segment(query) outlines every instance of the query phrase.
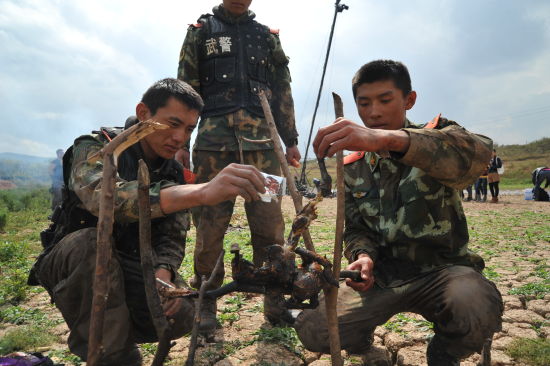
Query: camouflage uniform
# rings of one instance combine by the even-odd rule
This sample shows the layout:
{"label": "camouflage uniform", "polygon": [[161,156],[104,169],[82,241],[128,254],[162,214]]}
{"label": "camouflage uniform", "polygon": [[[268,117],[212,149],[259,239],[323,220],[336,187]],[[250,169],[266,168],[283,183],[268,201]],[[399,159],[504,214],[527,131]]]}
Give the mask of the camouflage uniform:
{"label": "camouflage uniform", "polygon": [[[287,147],[297,145],[297,134],[295,126],[293,101],[290,86],[290,75],[287,65],[289,60],[284,53],[277,33],[254,21],[255,14],[251,11],[238,17],[231,16],[221,5],[213,8],[214,15],[202,15],[198,23],[189,27],[181,51],[177,78],[191,84],[201,95],[206,103],[201,117],[193,153],[194,170],[197,175],[196,183],[208,182],[223,168],[232,163],[241,163],[253,165],[263,172],[280,176],[280,164],[270,142],[256,143],[244,140],[261,140],[270,139],[270,133],[256,94],[260,90],[264,90],[271,106],[278,132]],[[198,208],[192,212],[197,229],[197,240],[195,254],[195,272],[199,275],[210,275],[223,243],[223,238],[233,212],[234,201],[227,201],[215,206]],[[251,241],[254,249],[254,263],[261,264],[265,256],[265,246],[283,242],[284,225],[279,203],[253,202],[245,205],[252,235]],[[245,93],[244,99],[232,100]],[[243,162],[240,158],[239,149],[243,152]],[[199,285],[198,275],[193,285]],[[221,276],[215,286],[221,285]],[[216,88],[213,79],[220,83]]]}
{"label": "camouflage uniform", "polygon": [[[391,153],[390,158],[382,158],[376,153],[354,153],[359,155],[345,166],[346,203],[345,254],[351,263],[361,253],[368,253],[374,262],[375,287],[361,294],[346,286],[340,288],[338,306],[341,343],[343,348],[359,353],[364,352],[370,346],[374,329],[399,312],[416,312],[434,323],[434,341],[441,345],[452,357],[460,359],[482,348],[484,341],[500,329],[503,308],[500,294],[494,285],[480,274],[485,264],[480,257],[469,251],[467,224],[457,189],[461,189],[477,178],[486,165],[492,144],[491,139],[470,133],[452,121],[440,119],[436,128],[420,128],[406,121],[404,130],[410,135],[410,147],[405,154]],[[329,348],[324,303],[317,309],[300,313],[295,326],[302,341],[309,350],[327,352]]]}
{"label": "camouflage uniform", "polygon": [[[99,211],[99,197],[102,185],[102,162],[90,163],[86,159],[102,148],[107,140],[101,135],[91,135],[78,138],[64,160],[64,164],[67,168],[69,196],[76,200],[76,207],[70,212],[76,217],[81,209],[91,219],[79,226],[72,226],[60,241],[46,248],[34,267],[35,279],[48,290],[54,302],[61,312],[71,331],[68,340],[69,349],[86,361],[88,336],[92,301],[92,287],[95,269],[96,241],[97,233],[95,225]],[[139,254],[137,179],[138,160],[145,158],[139,142],[125,151],[119,158],[117,181],[115,191],[115,223],[113,233],[113,259],[110,264],[110,286],[104,321],[109,325],[103,339],[104,353],[101,364],[133,365],[140,364],[140,356],[136,343],[155,342],[157,337],[145,299],[145,292]],[[171,271],[176,285],[184,283],[176,273],[184,256],[186,232],[189,227],[189,213],[184,211],[164,216],[160,208],[159,191],[182,182],[181,168],[172,160],[157,159],[155,166],[149,166],[151,181],[150,192],[152,223],[152,243],[157,265]],[[181,309],[174,317],[175,338],[191,331],[193,315],[193,302],[185,299]],[[68,198],[64,203],[66,210],[73,204]]]}

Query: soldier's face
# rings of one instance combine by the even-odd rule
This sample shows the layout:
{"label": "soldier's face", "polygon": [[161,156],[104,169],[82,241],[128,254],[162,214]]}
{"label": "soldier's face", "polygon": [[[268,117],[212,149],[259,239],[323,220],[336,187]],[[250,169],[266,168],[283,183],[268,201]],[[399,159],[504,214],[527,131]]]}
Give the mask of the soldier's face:
{"label": "soldier's face", "polygon": [[189,139],[196,126],[199,115],[198,111],[190,108],[185,104],[174,98],[170,98],[165,106],[158,109],[154,115],[151,115],[148,107],[140,102],[136,108],[136,113],[140,121],[144,121],[151,118],[157,122],[162,124],[169,125],[168,129],[158,130],[144,138],[140,141],[146,157],[154,159],[160,157],[167,159],[173,158],[178,150],[184,146]]}
{"label": "soldier's face", "polygon": [[363,122],[367,127],[376,129],[395,130],[399,129],[403,127],[407,110],[411,109],[414,105],[416,98],[416,94],[413,90],[405,97],[402,91],[396,87],[392,80],[385,80],[368,83],[364,83],[358,86],[355,100],[358,112]]}
{"label": "soldier's face", "polygon": [[235,15],[241,15],[248,11],[249,8],[252,1],[253,0],[223,0],[223,4],[224,8],[232,14]]}

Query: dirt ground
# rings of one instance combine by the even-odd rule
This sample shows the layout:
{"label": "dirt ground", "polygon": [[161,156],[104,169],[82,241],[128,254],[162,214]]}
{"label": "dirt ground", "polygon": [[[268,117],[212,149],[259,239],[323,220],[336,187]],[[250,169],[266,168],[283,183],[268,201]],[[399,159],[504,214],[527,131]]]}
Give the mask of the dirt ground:
{"label": "dirt ground", "polygon": [[[547,337],[550,333],[550,294],[541,299],[525,294],[509,295],[510,289],[538,280],[532,276],[538,264],[545,264],[550,255],[550,237],[544,236],[531,240],[530,225],[550,225],[550,203],[525,201],[522,196],[502,196],[498,204],[466,202],[464,208],[468,218],[471,234],[471,248],[483,256],[490,271],[491,277],[503,295],[505,306],[502,331],[494,336],[492,351],[492,365],[524,365],[511,359],[504,351],[513,339],[521,337],[528,338]],[[218,366],[241,365],[330,365],[329,355],[314,354],[298,347],[291,351],[290,341],[285,348],[285,341],[273,343],[257,341],[258,330],[272,328],[264,320],[261,309],[263,297],[256,295],[228,295],[218,301],[218,316],[230,314],[224,318],[223,327],[217,330],[214,343],[205,343],[197,350],[196,365],[214,365]],[[428,340],[433,333],[422,319],[414,314],[403,314],[390,319],[391,326],[379,326],[376,331],[374,346],[368,357],[368,365],[426,365],[425,351]],[[184,364],[187,354],[189,336],[178,340],[172,349],[167,363],[174,365]],[[317,228],[335,221],[335,200],[325,200],[320,204]],[[49,303],[47,295],[43,293],[35,296],[25,306],[42,308],[53,317],[59,317],[59,313]],[[348,355],[344,352],[345,365],[362,365],[361,355]],[[291,198],[285,198],[283,202],[285,217],[294,218]],[[66,340],[68,330],[63,323],[54,328],[62,341]],[[462,361],[461,365],[476,365],[480,358],[477,353]],[[154,349],[143,347],[146,363],[150,363]],[[333,232],[319,240],[325,245],[332,245],[331,239]],[[48,349],[67,349],[61,342]],[[524,214],[528,216],[528,224],[516,218]],[[226,263],[226,273],[230,273],[229,263]],[[313,235],[315,245],[320,244]]]}

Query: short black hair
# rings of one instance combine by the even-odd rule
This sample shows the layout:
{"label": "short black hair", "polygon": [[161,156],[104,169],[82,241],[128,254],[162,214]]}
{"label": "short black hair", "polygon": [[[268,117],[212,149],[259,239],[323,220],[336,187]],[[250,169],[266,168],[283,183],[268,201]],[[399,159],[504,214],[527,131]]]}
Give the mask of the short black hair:
{"label": "short black hair", "polygon": [[402,91],[404,96],[407,96],[412,90],[410,75],[406,66],[402,62],[391,60],[374,60],[364,65],[357,71],[352,80],[352,87],[354,98],[355,100],[358,87],[364,83],[372,83],[378,81],[382,81],[391,80],[395,83],[396,87]]}
{"label": "short black hair", "polygon": [[204,107],[204,103],[200,95],[187,83],[177,79],[171,78],[165,78],[154,83],[144,94],[141,101],[143,103],[149,108],[151,115],[155,115],[158,109],[163,107],[167,104],[168,100],[172,97],[186,105],[191,109],[196,110],[200,113]]}

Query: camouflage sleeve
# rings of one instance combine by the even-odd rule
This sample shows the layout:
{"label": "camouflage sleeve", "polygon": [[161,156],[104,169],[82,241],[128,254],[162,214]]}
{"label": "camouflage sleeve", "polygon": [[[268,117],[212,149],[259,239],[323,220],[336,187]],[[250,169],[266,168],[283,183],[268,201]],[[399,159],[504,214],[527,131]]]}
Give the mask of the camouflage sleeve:
{"label": "camouflage sleeve", "polygon": [[185,254],[186,232],[189,228],[190,221],[188,211],[171,214],[164,218],[159,219],[152,222],[152,243],[156,256],[157,265],[160,264],[168,265],[174,276],[180,266]]}
{"label": "camouflage sleeve", "polygon": [[282,48],[278,35],[270,34],[271,38],[272,49],[271,53],[273,62],[270,65],[270,82],[272,90],[271,108],[278,132],[286,146],[290,147],[295,145],[298,135],[295,124],[294,105],[290,83],[291,83],[291,78],[288,66],[289,61]]}
{"label": "camouflage sleeve", "polygon": [[[99,202],[101,193],[103,165],[101,161],[93,163],[89,163],[87,159],[102,148],[103,144],[97,140],[92,136],[85,136],[76,140],[73,149],[73,156],[69,181],[69,187],[78,197],[81,201],[85,209],[95,216],[99,216]],[[128,223],[138,221],[139,215],[137,193],[137,181],[126,181],[122,179],[117,175],[114,195],[115,203],[114,213],[115,221],[121,223]],[[168,181],[151,182],[150,192],[151,214],[152,218],[156,218],[164,216],[160,208],[160,190],[170,186],[176,185],[176,183]]]}
{"label": "camouflage sleeve", "polygon": [[402,157],[398,159],[401,163],[421,169],[444,185],[458,189],[464,188],[475,181],[486,168],[492,152],[492,140],[485,136],[472,133],[463,128],[455,122],[441,118],[437,129],[431,129],[425,128],[421,129],[407,128],[403,129],[410,135],[410,145],[408,150]]}
{"label": "camouflage sleeve", "polygon": [[361,253],[367,253],[374,262],[378,255],[377,242],[368,235],[372,232],[364,223],[362,214],[360,212],[349,188],[346,183],[345,202],[345,222],[344,239],[345,245],[344,254],[350,263],[356,260],[357,255]]}
{"label": "camouflage sleeve", "polygon": [[201,40],[200,33],[200,29],[192,25],[188,29],[180,54],[178,70],[177,75],[178,79],[186,82],[192,86],[196,91],[200,93],[199,64],[199,47]]}

